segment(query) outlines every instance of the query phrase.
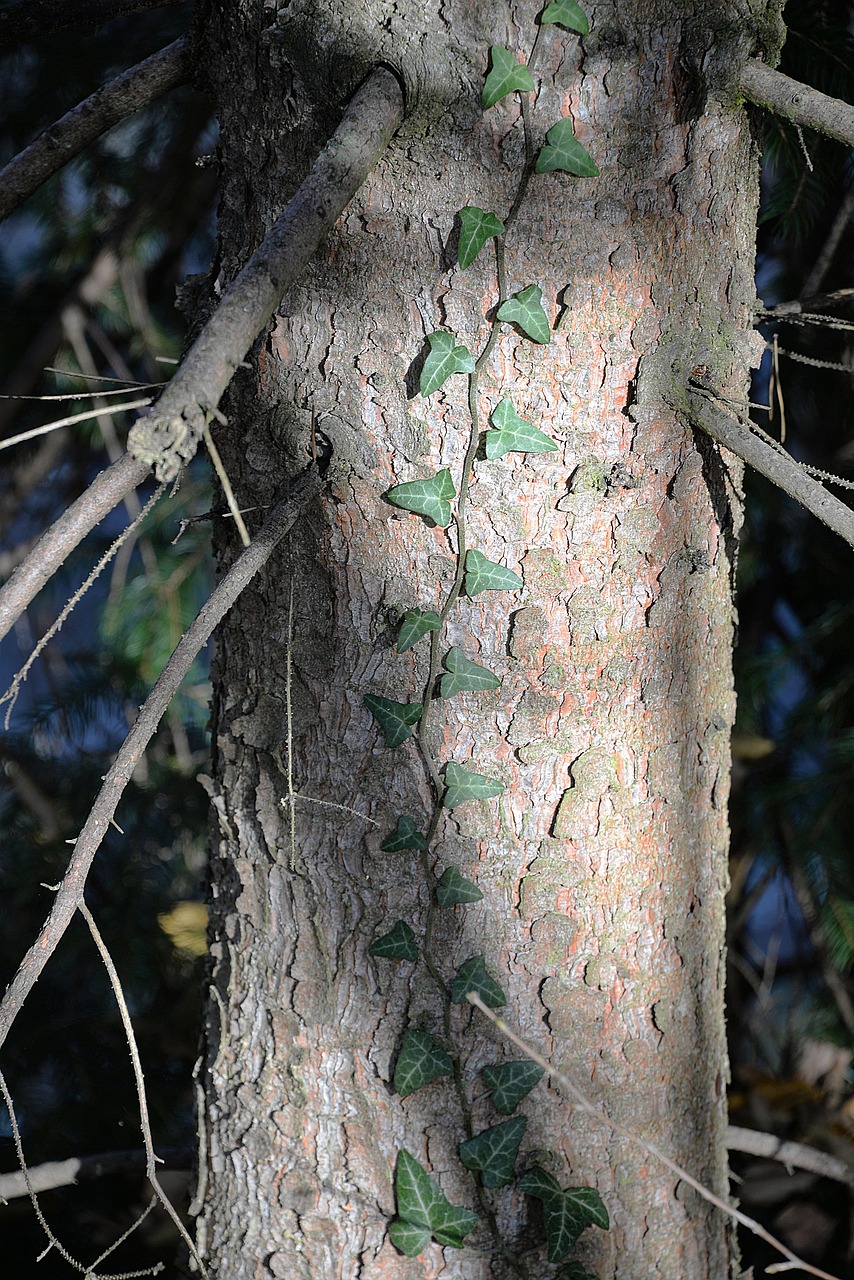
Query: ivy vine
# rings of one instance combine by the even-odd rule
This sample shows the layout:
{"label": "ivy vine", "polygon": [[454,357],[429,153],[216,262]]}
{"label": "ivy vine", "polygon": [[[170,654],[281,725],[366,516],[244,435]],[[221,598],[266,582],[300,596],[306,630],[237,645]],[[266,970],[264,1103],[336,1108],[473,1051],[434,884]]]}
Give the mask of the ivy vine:
{"label": "ivy vine", "polygon": [[[513,1113],[541,1080],[543,1069],[528,1059],[485,1066],[482,1078],[497,1114],[508,1117],[474,1134],[472,1109],[451,1035],[451,1008],[475,992],[489,1008],[503,1008],[507,999],[481,953],[467,958],[448,982],[441,972],[431,947],[436,912],[480,901],[483,892],[453,865],[439,871],[432,849],[445,809],[502,794],[504,783],[453,760],[443,765],[430,754],[426,731],[436,698],[448,699],[463,691],[489,691],[500,687],[500,678],[456,645],[444,650],[444,628],[462,592],[471,598],[485,591],[518,591],[523,586],[520,574],[467,545],[466,500],[481,436],[478,378],[493,350],[502,325],[512,325],[531,342],[549,344],[552,332],[539,284],[531,283],[511,295],[507,288],[504,255],[505,239],[518,215],[531,175],[562,171],[578,177],[596,176],[600,170],[574,135],[571,119],[563,118],[546,131],[546,140],[535,157],[528,96],[535,88],[531,70],[537,41],[527,64],[501,45],[492,46],[482,96],[485,111],[513,92],[520,94],[526,158],[510,212],[503,221],[492,211],[469,205],[459,210],[458,266],[468,268],[490,240],[494,242],[498,295],[490,335],[477,358],[448,330],[430,333],[418,388],[424,398],[438,393],[450,377],[467,376],[470,434],[457,485],[448,466],[429,477],[396,484],[386,495],[390,502],[443,528],[455,523],[457,536],[455,576],[440,612],[415,606],[403,615],[396,650],[403,654],[429,637],[428,673],[419,701],[402,702],[368,693],[363,701],[379,724],[389,748],[395,748],[415,734],[432,784],[435,802],[426,832],[404,813],[380,846],[386,852],[410,851],[419,856],[429,895],[425,926],[420,945],[412,925],[401,919],[374,940],[369,952],[374,957],[411,963],[420,959],[440,993],[445,1011],[440,1041],[423,1029],[405,1029],[393,1076],[394,1090],[403,1098],[443,1077],[453,1077],[466,1131],[458,1149],[461,1164],[476,1176],[479,1202],[501,1255],[525,1277],[530,1273],[501,1240],[488,1191],[513,1183],[528,1119]],[[389,1225],[389,1239],[404,1255],[417,1256],[431,1242],[460,1249],[482,1218],[472,1210],[450,1204],[437,1183],[409,1151],[398,1153],[394,1183],[398,1216]],[[516,1182],[517,1188],[540,1202],[548,1261],[562,1262],[587,1226],[609,1227],[608,1213],[595,1188],[562,1186],[548,1171],[534,1165]],[[492,461],[511,453],[547,453],[559,447],[545,432],[518,414],[511,398],[503,398],[491,411],[484,441],[486,457]],[[582,36],[588,32],[587,18],[575,0],[557,0],[542,11],[540,28],[556,23]],[[561,1274],[581,1280],[588,1274],[576,1262]]]}

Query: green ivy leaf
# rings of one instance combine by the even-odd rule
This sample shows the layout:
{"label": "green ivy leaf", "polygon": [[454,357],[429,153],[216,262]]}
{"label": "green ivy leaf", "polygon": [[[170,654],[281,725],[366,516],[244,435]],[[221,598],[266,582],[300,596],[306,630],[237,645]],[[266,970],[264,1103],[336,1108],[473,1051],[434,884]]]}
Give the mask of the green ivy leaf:
{"label": "green ivy leaf", "polygon": [[510,1115],[540,1080],[544,1073],[543,1068],[531,1060],[526,1059],[484,1067],[482,1073],[484,1081],[492,1096],[493,1104],[501,1114]]}
{"label": "green ivy leaf", "polygon": [[490,561],[478,550],[469,550],[466,555],[465,568],[465,589],[468,595],[472,597],[486,590],[518,590],[523,586],[520,575],[496,562]]}
{"label": "green ivy leaf", "polygon": [[398,1213],[401,1220],[411,1227],[426,1229],[438,1243],[454,1247],[461,1247],[463,1240],[478,1223],[478,1216],[471,1211],[451,1205],[437,1184],[407,1151],[401,1150],[398,1154],[395,1177],[395,1189]]}
{"label": "green ivy leaf", "polygon": [[470,772],[452,761],[447,765],[445,773],[446,790],[443,801],[443,807],[452,808],[470,799],[485,799],[501,794],[504,789],[504,784],[481,774]]}
{"label": "green ivy leaf", "polygon": [[469,992],[474,992],[490,1008],[500,1008],[506,1004],[506,998],[499,984],[487,971],[483,954],[471,958],[460,966],[451,986],[451,1003],[462,1003]]}
{"label": "green ivy leaf", "polygon": [[418,1256],[431,1240],[431,1234],[429,1230],[409,1222],[398,1219],[389,1224],[388,1234],[393,1245],[402,1253],[407,1256]]}
{"label": "green ivy leaf", "polygon": [[552,1262],[560,1261],[570,1251],[581,1234],[588,1225],[595,1225],[607,1230],[609,1225],[608,1212],[597,1191],[589,1187],[562,1189],[552,1176],[539,1168],[534,1168],[519,1181],[519,1188],[542,1200],[548,1248],[548,1259]]}
{"label": "green ivy leaf", "polygon": [[517,415],[510,400],[506,398],[501,400],[491,414],[491,420],[497,430],[487,431],[485,437],[486,455],[488,459],[496,459],[511,451],[541,453],[556,451],[558,446],[551,438],[530,423]]}
{"label": "green ivy leaf", "polygon": [[562,1190],[556,1179],[550,1174],[538,1166],[535,1166],[520,1179],[518,1185],[521,1190],[544,1201],[553,1196],[562,1196]]}
{"label": "green ivy leaf", "polygon": [[562,1268],[555,1278],[555,1280],[597,1280],[597,1277],[586,1269],[580,1262],[572,1261]]}
{"label": "green ivy leaf", "polygon": [[527,65],[518,63],[513,53],[500,45],[492,45],[490,51],[492,66],[485,80],[482,96],[482,105],[486,110],[512,91],[533,92],[534,82]]}
{"label": "green ivy leaf", "polygon": [[414,932],[405,921],[399,920],[389,932],[377,938],[371,945],[369,949],[369,955],[376,957],[413,961],[417,959],[418,953],[418,948]]}
{"label": "green ivy leaf", "polygon": [[589,34],[589,23],[587,17],[575,0],[555,0],[556,2],[548,4],[541,18],[542,24],[558,23],[582,35]]}
{"label": "green ivy leaf", "polygon": [[443,908],[459,904],[468,904],[483,899],[483,894],[473,882],[467,879],[454,867],[449,867],[445,871],[438,883],[436,890],[438,905]]}
{"label": "green ivy leaf", "polygon": [[435,611],[416,609],[405,612],[401,625],[397,642],[397,652],[401,653],[413,647],[424,635],[441,627],[441,620]]}
{"label": "green ivy leaf", "polygon": [[437,1078],[451,1074],[453,1069],[453,1064],[448,1054],[435,1043],[429,1034],[409,1029],[404,1034],[401,1050],[397,1060],[394,1075],[394,1088],[401,1097],[408,1096]]}
{"label": "green ivy leaf", "polygon": [[459,211],[461,226],[459,241],[458,256],[460,268],[466,268],[473,262],[488,239],[503,234],[505,230],[504,225],[493,212],[483,210],[475,206],[467,206]]}
{"label": "green ivy leaf", "polygon": [[461,344],[457,344],[455,336],[447,331],[438,330],[426,336],[431,348],[423,367],[420,378],[420,392],[425,398],[440,388],[449,377],[458,372],[472,373],[474,369],[474,360],[467,348]]}
{"label": "green ivy leaf", "polygon": [[449,469],[443,468],[431,478],[401,483],[390,489],[387,495],[389,501],[402,508],[428,517],[441,527],[445,527],[450,523],[451,515],[450,501],[455,497],[456,492]]}
{"label": "green ivy leaf", "polygon": [[580,177],[594,177],[599,175],[599,169],[584,147],[575,139],[571,119],[563,118],[547,132],[547,143],[540,151],[535,167],[536,173],[545,173],[557,170],[565,171]]}
{"label": "green ivy leaf", "polygon": [[464,1166],[473,1172],[480,1172],[484,1187],[493,1188],[505,1185],[512,1181],[518,1150],[527,1125],[527,1118],[522,1115],[488,1128],[459,1146],[459,1155]]}
{"label": "green ivy leaf", "polygon": [[418,829],[414,820],[406,816],[398,816],[396,828],[383,842],[379,848],[384,852],[398,852],[411,849],[422,850],[427,848],[426,839]]}
{"label": "green ivy leaf", "polygon": [[515,324],[532,340],[542,344],[549,344],[551,336],[551,330],[548,318],[542,306],[542,293],[538,285],[530,285],[504,302],[498,309],[497,318]]}
{"label": "green ivy leaf", "polygon": [[387,747],[396,747],[409,738],[422,713],[423,708],[421,703],[400,703],[377,695],[365,695],[363,700],[365,705],[378,721],[383,729]]}
{"label": "green ivy leaf", "polygon": [[441,696],[447,698],[461,691],[482,691],[494,689],[500,686],[501,680],[486,668],[475,663],[466,657],[460,648],[456,646],[450,649],[444,660],[448,673],[441,677]]}

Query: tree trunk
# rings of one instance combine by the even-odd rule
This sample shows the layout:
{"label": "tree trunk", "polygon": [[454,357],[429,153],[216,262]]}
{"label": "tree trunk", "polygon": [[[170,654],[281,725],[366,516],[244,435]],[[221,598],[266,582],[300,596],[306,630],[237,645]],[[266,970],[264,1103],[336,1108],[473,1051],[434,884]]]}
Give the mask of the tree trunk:
{"label": "tree trunk", "polygon": [[[538,1203],[512,1187],[481,1193],[458,1159],[460,1141],[496,1122],[479,1070],[520,1055],[468,1004],[447,1006],[425,965],[369,956],[371,942],[403,918],[422,943],[429,916],[431,963],[446,983],[469,956],[481,954],[508,997],[503,1016],[615,1120],[654,1142],[720,1195],[726,1195],[723,987],[734,550],[740,518],[738,473],[673,409],[695,364],[743,399],[751,350],[757,159],[744,112],[701,81],[698,68],[729,67],[754,50],[733,2],[594,5],[587,37],[547,24],[538,36],[531,107],[536,144],[565,115],[602,175],[534,174],[506,247],[508,293],[538,284],[555,333],[541,345],[506,323],[478,381],[480,428],[502,398],[554,440],[558,451],[476,458],[468,505],[468,546],[522,575],[523,589],[460,597],[441,639],[501,677],[501,688],[436,700],[424,738],[432,756],[502,781],[503,795],[443,810],[427,859],[433,874],[453,865],[484,893],[475,905],[435,911],[417,851],[380,852],[401,813],[427,829],[436,799],[416,735],[389,750],[364,695],[421,702],[431,639],[398,654],[397,623],[410,608],[440,610],[456,573],[457,533],[388,503],[390,487],[449,468],[457,488],[471,430],[464,374],[426,398],[416,390],[426,335],[443,328],[478,356],[489,336],[499,286],[491,241],[465,272],[457,264],[455,212],[472,204],[507,217],[526,158],[518,93],[484,111],[479,100],[492,42],[529,58],[541,9],[526,0],[270,3],[222,0],[201,7],[202,52],[222,122],[221,284],[230,279],[291,196],[360,80],[380,61],[405,79],[408,119],[238,378],[216,437],[238,500],[253,530],[322,432],[333,444],[326,496],[237,604],[219,634],[214,665],[214,805],[218,820],[211,862],[211,971],[198,1244],[213,1276],[294,1278],[553,1275],[544,1252],[513,1262],[542,1239]],[[598,1277],[724,1278],[735,1266],[728,1222],[644,1152],[578,1111],[544,1080],[520,1108],[529,1121],[517,1168],[540,1164],[563,1186],[595,1186],[611,1215],[611,1230],[587,1229],[573,1254]],[[429,1243],[417,1258],[399,1255],[388,1238],[399,1149],[420,1160],[452,1202],[475,1209],[483,1221],[460,1250]],[[459,1073],[402,1099],[390,1084],[405,1029],[426,1030],[459,1061]],[[231,520],[214,521],[223,569],[240,550]],[[483,1197],[507,1246],[496,1254]]]}

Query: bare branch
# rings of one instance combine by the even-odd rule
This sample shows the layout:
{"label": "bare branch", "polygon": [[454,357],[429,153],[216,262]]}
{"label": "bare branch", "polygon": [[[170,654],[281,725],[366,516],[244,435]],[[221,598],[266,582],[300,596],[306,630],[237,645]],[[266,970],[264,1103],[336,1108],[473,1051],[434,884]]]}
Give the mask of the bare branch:
{"label": "bare branch", "polygon": [[729,1149],[770,1159],[782,1164],[788,1168],[800,1168],[854,1187],[854,1167],[846,1162],[815,1148],[798,1142],[783,1140],[772,1134],[730,1125],[726,1131],[726,1144]]}
{"label": "bare branch", "polygon": [[159,96],[189,79],[191,67],[189,37],[183,37],[124,72],[72,109],[47,129],[0,171],[0,220],[7,217],[49,177],[103,133]]}
{"label": "bare branch", "polygon": [[134,488],[143,483],[151,468],[126,454],[120,461],[99,474],[88,488],[45,533],[27,557],[0,591],[0,639],[5,636],[29,603],[48,581],[56,570],[94,527]]}
{"label": "bare branch", "polygon": [[296,194],[229,288],[154,408],[140,418],[131,430],[128,447],[134,456],[153,465],[159,479],[170,481],[194,454],[206,423],[206,416],[217,404],[251,345],[338,217],[372,170],[403,116],[403,94],[395,74],[379,66],[354,95],[339,125]]}
{"label": "bare branch", "polygon": [[[146,1154],[142,1149],[137,1149],[70,1158],[28,1167],[30,1185],[36,1194],[57,1188],[76,1185],[81,1182],[113,1175],[144,1175],[146,1167]],[[29,1195],[26,1178],[21,1170],[0,1175],[0,1202],[23,1197]],[[158,1157],[163,1167],[181,1170],[191,1168],[194,1154],[188,1149],[164,1149]]]}
{"label": "bare branch", "polygon": [[395,75],[379,67],[354,96],[338,128],[295,196],[236,279],[149,415],[134,426],[131,437],[134,456],[128,455],[100,475],[85,494],[47,532],[0,593],[0,640],[81,539],[149,474],[149,464],[157,461],[159,478],[174,478],[186,458],[192,457],[205,426],[206,411],[214,409],[254,339],[378,159],[403,115],[403,96]]}
{"label": "bare branch", "polygon": [[0,11],[0,50],[24,40],[45,36],[71,27],[97,29],[118,18],[153,9],[178,4],[183,0],[64,0],[60,5],[54,0],[13,0]]}
{"label": "bare branch", "polygon": [[689,408],[693,424],[769,479],[854,548],[854,511],[830,493],[779,446],[761,437],[721,408],[727,402],[717,399],[713,392],[689,383]]}
{"label": "bare branch", "polygon": [[25,957],[0,1003],[0,1047],[4,1043],[10,1027],[81,903],[87,874],[121,797],[140,758],[192,662],[226,612],[320,490],[321,473],[313,464],[294,479],[285,498],[277,505],[250,546],[243,551],[184,634],[146,700],[135,723],[118,752],[80,834],[49,915],[37,939]]}
{"label": "bare branch", "polygon": [[739,79],[739,88],[748,100],[797,125],[813,129],[850,146],[854,146],[854,105],[828,96],[773,69],[759,60],[749,58],[742,67]]}

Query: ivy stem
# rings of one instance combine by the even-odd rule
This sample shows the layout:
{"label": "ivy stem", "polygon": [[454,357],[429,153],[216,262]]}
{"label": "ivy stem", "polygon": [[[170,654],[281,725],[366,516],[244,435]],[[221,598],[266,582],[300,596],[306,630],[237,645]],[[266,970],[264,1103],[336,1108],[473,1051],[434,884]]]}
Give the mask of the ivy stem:
{"label": "ivy stem", "polygon": [[[480,438],[479,375],[491,357],[499,336],[500,324],[495,313],[508,298],[505,258],[505,240],[516,219],[534,169],[535,159],[529,102],[526,95],[520,94],[525,143],[525,165],[505,225],[504,235],[494,238],[498,294],[489,335],[469,377],[468,398],[470,425],[469,439],[462,465],[454,517],[457,534],[456,564],[453,582],[439,614],[441,626],[431,633],[428,666],[422,697],[422,713],[418,723],[417,740],[433,789],[434,803],[420,859],[428,894],[424,943],[421,952],[425,967],[439,994],[442,1003],[444,1040],[452,1061],[453,1078],[467,1139],[474,1137],[472,1110],[459,1056],[449,1051],[454,1042],[452,1034],[452,1006],[449,989],[433,957],[433,938],[437,909],[436,880],[430,851],[442,818],[444,789],[437,762],[429,746],[427,735],[440,669],[440,657],[447,621],[463,590],[467,549],[466,506],[471,478]],[[530,1272],[524,1262],[509,1249],[502,1236],[492,1204],[480,1180],[475,1179],[477,1195],[498,1253],[524,1280],[530,1280]],[[531,55],[532,61],[540,34],[539,29]]]}

